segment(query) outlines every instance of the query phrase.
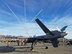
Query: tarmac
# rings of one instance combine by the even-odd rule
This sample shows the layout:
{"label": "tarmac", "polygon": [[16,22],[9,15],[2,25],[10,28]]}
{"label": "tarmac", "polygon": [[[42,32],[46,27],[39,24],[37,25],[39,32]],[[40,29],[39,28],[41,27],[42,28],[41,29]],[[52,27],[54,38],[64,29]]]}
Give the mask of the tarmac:
{"label": "tarmac", "polygon": [[[54,48],[51,44],[47,43],[45,44],[39,43],[36,45],[35,46],[33,50],[31,52],[30,47],[31,43],[26,44],[28,45],[22,46],[17,46],[17,44],[16,43],[12,43],[11,42],[10,47],[7,47],[5,43],[0,43],[0,54],[72,54],[72,46],[70,45],[71,46],[65,45],[61,45],[63,44],[59,45],[59,47],[58,48]],[[45,49],[45,45],[48,45],[48,49]]]}

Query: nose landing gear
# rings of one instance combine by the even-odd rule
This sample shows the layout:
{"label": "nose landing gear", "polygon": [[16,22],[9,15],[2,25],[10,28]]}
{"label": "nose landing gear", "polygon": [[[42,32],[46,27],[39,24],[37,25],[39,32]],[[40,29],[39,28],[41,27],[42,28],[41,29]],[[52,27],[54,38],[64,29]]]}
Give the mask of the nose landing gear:
{"label": "nose landing gear", "polygon": [[48,49],[47,45],[45,48],[46,49]]}

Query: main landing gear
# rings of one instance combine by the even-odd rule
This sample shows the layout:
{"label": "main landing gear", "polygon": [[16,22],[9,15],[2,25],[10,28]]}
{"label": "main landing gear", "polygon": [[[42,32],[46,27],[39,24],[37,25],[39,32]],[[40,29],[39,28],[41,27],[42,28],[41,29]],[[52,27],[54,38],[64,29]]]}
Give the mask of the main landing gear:
{"label": "main landing gear", "polygon": [[[30,48],[31,52],[33,50],[36,43],[34,41],[31,45],[31,50]],[[45,46],[45,49],[48,49],[48,46]],[[45,45],[45,44],[44,43],[44,45]]]}
{"label": "main landing gear", "polygon": [[35,46],[34,41],[31,45],[31,50],[30,48],[31,52],[34,48],[34,44]]}

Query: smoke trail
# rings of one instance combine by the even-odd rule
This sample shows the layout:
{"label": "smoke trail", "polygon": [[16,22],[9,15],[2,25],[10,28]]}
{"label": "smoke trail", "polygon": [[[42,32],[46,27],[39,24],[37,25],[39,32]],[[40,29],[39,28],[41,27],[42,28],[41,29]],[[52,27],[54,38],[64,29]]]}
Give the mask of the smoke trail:
{"label": "smoke trail", "polygon": [[26,24],[26,0],[24,0],[24,18]]}

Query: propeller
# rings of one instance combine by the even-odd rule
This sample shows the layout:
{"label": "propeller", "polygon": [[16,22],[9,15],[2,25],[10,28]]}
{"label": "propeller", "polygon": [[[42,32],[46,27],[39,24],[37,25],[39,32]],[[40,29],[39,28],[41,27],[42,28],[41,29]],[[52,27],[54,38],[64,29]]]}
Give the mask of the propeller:
{"label": "propeller", "polygon": [[61,31],[57,26],[57,30],[61,32]]}
{"label": "propeller", "polygon": [[61,32],[65,31],[65,29],[69,26],[65,26],[61,29],[60,30],[57,26],[57,30]]}

